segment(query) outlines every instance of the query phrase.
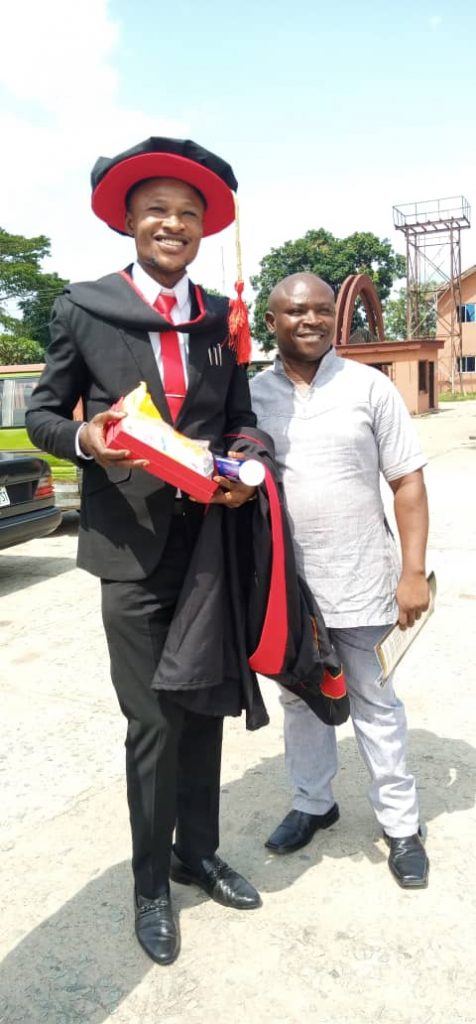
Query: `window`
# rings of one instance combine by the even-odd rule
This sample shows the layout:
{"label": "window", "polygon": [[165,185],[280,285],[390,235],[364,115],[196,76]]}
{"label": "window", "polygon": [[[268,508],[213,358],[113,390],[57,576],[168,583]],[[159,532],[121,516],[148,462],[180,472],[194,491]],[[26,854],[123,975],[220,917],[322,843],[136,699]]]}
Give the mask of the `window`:
{"label": "window", "polygon": [[14,381],[13,408],[12,425],[18,427],[25,427],[25,414],[28,403],[34,388],[38,382],[38,378],[22,378]]}
{"label": "window", "polygon": [[470,303],[466,304],[457,306],[457,313],[458,321],[462,323],[471,323],[476,322],[476,303]]}
{"label": "window", "polygon": [[25,415],[28,402],[34,388],[38,382],[39,376],[31,377],[7,378],[0,381],[0,428],[25,428]]}
{"label": "window", "polygon": [[420,392],[428,392],[428,361],[418,361],[418,388]]}
{"label": "window", "polygon": [[476,373],[476,356],[472,356],[468,356],[458,357],[457,361],[458,371],[465,373]]}

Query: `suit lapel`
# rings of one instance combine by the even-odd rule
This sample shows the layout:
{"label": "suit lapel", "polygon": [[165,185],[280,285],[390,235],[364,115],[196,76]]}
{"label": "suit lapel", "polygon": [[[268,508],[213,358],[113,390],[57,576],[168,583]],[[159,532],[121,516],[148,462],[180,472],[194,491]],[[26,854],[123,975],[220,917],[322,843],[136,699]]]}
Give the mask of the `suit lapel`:
{"label": "suit lapel", "polygon": [[165,421],[171,424],[172,422],[169,409],[152,346],[148,333],[130,330],[120,330],[119,332],[138,368],[139,374],[139,379],[145,381],[152,399]]}
{"label": "suit lapel", "polygon": [[[189,333],[188,356],[188,381],[186,395],[175,425],[179,429],[191,406],[202,379],[205,366],[208,359],[208,350],[210,343],[210,331],[209,327],[205,329],[202,325]],[[189,291],[191,307],[190,320],[194,321],[200,312],[193,283],[189,280]]]}
{"label": "suit lapel", "polygon": [[[138,369],[139,379],[146,381],[152,399],[165,421],[172,424],[170,412],[149,335],[145,332],[128,330],[120,330],[119,332]],[[208,362],[208,352],[210,345],[210,335],[195,335],[189,338],[188,379],[187,392],[178,418],[175,425],[178,429],[191,404],[200,384],[205,367]]]}
{"label": "suit lapel", "polygon": [[[145,310],[148,318],[147,329],[141,324],[142,330],[129,326],[125,328],[118,327],[120,335],[138,369],[138,379],[146,382],[152,399],[165,421],[172,425],[170,412],[148,332],[160,330],[160,322],[164,323],[163,318],[153,310],[151,323],[150,316],[151,307],[141,300],[129,283],[124,283],[124,275],[111,275],[112,287],[124,294],[131,305],[133,314]],[[188,374],[188,383],[186,395],[175,426],[178,430],[193,402],[209,358],[209,348],[223,341],[223,321],[221,317],[214,317],[215,323],[207,316],[202,324],[193,326],[189,335]],[[194,287],[190,281],[191,312],[190,317],[192,322],[200,313]]]}
{"label": "suit lapel", "polygon": [[205,364],[208,358],[209,337],[205,335],[195,335],[189,337],[188,370],[188,384],[185,398],[176,423],[178,429],[193,401],[201,381]]}

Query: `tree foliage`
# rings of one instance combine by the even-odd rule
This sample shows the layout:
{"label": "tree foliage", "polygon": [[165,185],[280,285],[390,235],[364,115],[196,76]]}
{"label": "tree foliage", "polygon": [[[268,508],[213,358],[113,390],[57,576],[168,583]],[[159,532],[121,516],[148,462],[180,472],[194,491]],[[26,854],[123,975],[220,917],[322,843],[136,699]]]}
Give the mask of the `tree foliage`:
{"label": "tree foliage", "polygon": [[28,297],[20,300],[18,304],[23,314],[21,325],[24,332],[32,339],[39,343],[45,349],[50,342],[48,327],[52,306],[56,297],[61,294],[68,281],[59,277],[56,273],[44,273],[35,292]]}
{"label": "tree foliage", "polygon": [[260,272],[250,280],[257,293],[254,310],[253,334],[266,351],[274,347],[274,340],[266,330],[264,319],[269,295],[273,287],[287,275],[305,271],[315,273],[332,286],[336,295],[345,278],[351,274],[366,273],[373,281],[382,302],[389,296],[394,281],[405,275],[405,259],[394,251],[388,239],[381,240],[371,232],[357,232],[343,239],[336,238],[332,233],[321,228],[308,231],[303,238],[287,242],[264,257],[260,264]]}
{"label": "tree foliage", "polygon": [[[68,282],[54,273],[44,273],[40,262],[50,254],[50,240],[44,235],[28,238],[21,235],[12,235],[0,227],[0,324],[5,332],[22,341],[29,340],[38,342],[44,348],[48,343],[47,325],[54,300]],[[21,318],[13,316],[10,310],[4,304],[16,303],[22,314]]]}
{"label": "tree foliage", "polygon": [[5,365],[36,363],[42,363],[44,360],[44,348],[37,342],[31,339],[9,334],[0,335],[0,364]]}
{"label": "tree foliage", "polygon": [[[403,340],[408,338],[407,319],[407,288],[401,288],[395,297],[389,298],[386,302],[384,308],[384,315],[385,337],[391,340]],[[436,316],[435,293],[424,289],[420,289],[417,302],[413,301],[413,308],[417,310],[411,330],[411,337],[433,337],[436,333]]]}
{"label": "tree foliage", "polygon": [[13,235],[0,228],[0,303],[34,292],[42,275],[41,260],[50,254],[50,242],[46,236],[40,236],[29,238],[19,235]]}

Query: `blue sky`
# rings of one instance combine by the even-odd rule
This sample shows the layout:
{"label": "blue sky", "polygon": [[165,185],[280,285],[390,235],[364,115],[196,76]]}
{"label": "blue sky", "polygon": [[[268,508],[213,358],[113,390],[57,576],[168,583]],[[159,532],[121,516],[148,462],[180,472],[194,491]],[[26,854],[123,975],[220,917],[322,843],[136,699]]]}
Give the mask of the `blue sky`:
{"label": "blue sky", "polygon": [[[476,211],[476,137],[474,103],[476,92],[476,5],[465,0],[455,3],[420,0],[397,2],[288,2],[227,4],[209,0],[200,3],[178,0],[173,3],[117,0],[42,0],[18,0],[2,13],[3,44],[0,71],[0,132],[5,145],[0,170],[2,193],[1,226],[30,235],[41,231],[52,238],[51,268],[70,278],[96,277],[126,263],[132,255],[131,245],[109,231],[89,213],[89,170],[99,153],[110,155],[154,133],[193,138],[230,160],[239,181],[245,276],[256,271],[260,259],[272,247],[321,225],[341,237],[356,230],[372,230],[403,251],[402,238],[393,228],[392,204],[464,194]],[[227,289],[234,280],[233,233],[205,241],[194,271],[196,279],[221,288],[223,261]],[[476,262],[476,227],[463,234],[463,266]]]}

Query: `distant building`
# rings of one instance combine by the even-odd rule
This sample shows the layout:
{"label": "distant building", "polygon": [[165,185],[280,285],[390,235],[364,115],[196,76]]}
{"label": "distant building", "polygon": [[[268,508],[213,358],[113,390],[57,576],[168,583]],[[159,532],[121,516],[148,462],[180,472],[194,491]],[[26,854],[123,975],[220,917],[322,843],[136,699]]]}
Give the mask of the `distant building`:
{"label": "distant building", "polygon": [[476,390],[476,264],[461,274],[461,303],[457,308],[457,316],[462,328],[462,354],[456,356],[456,365],[452,371],[453,357],[449,327],[452,300],[451,291],[449,287],[440,293],[438,300],[438,334],[444,341],[444,346],[439,359],[439,387],[441,391],[447,390],[451,387],[453,373],[455,383],[459,384],[459,374],[461,373],[464,388],[468,391]]}
{"label": "distant building", "polygon": [[[401,394],[411,414],[421,414],[438,408],[438,361],[439,351],[443,346],[443,340],[432,338],[420,338],[398,341],[385,340],[383,317],[380,301],[373,282],[366,274],[349,275],[341,286],[337,299],[336,334],[336,351],[340,355],[377,368],[391,379]],[[362,301],[369,325],[352,331],[352,319],[357,297]]]}

